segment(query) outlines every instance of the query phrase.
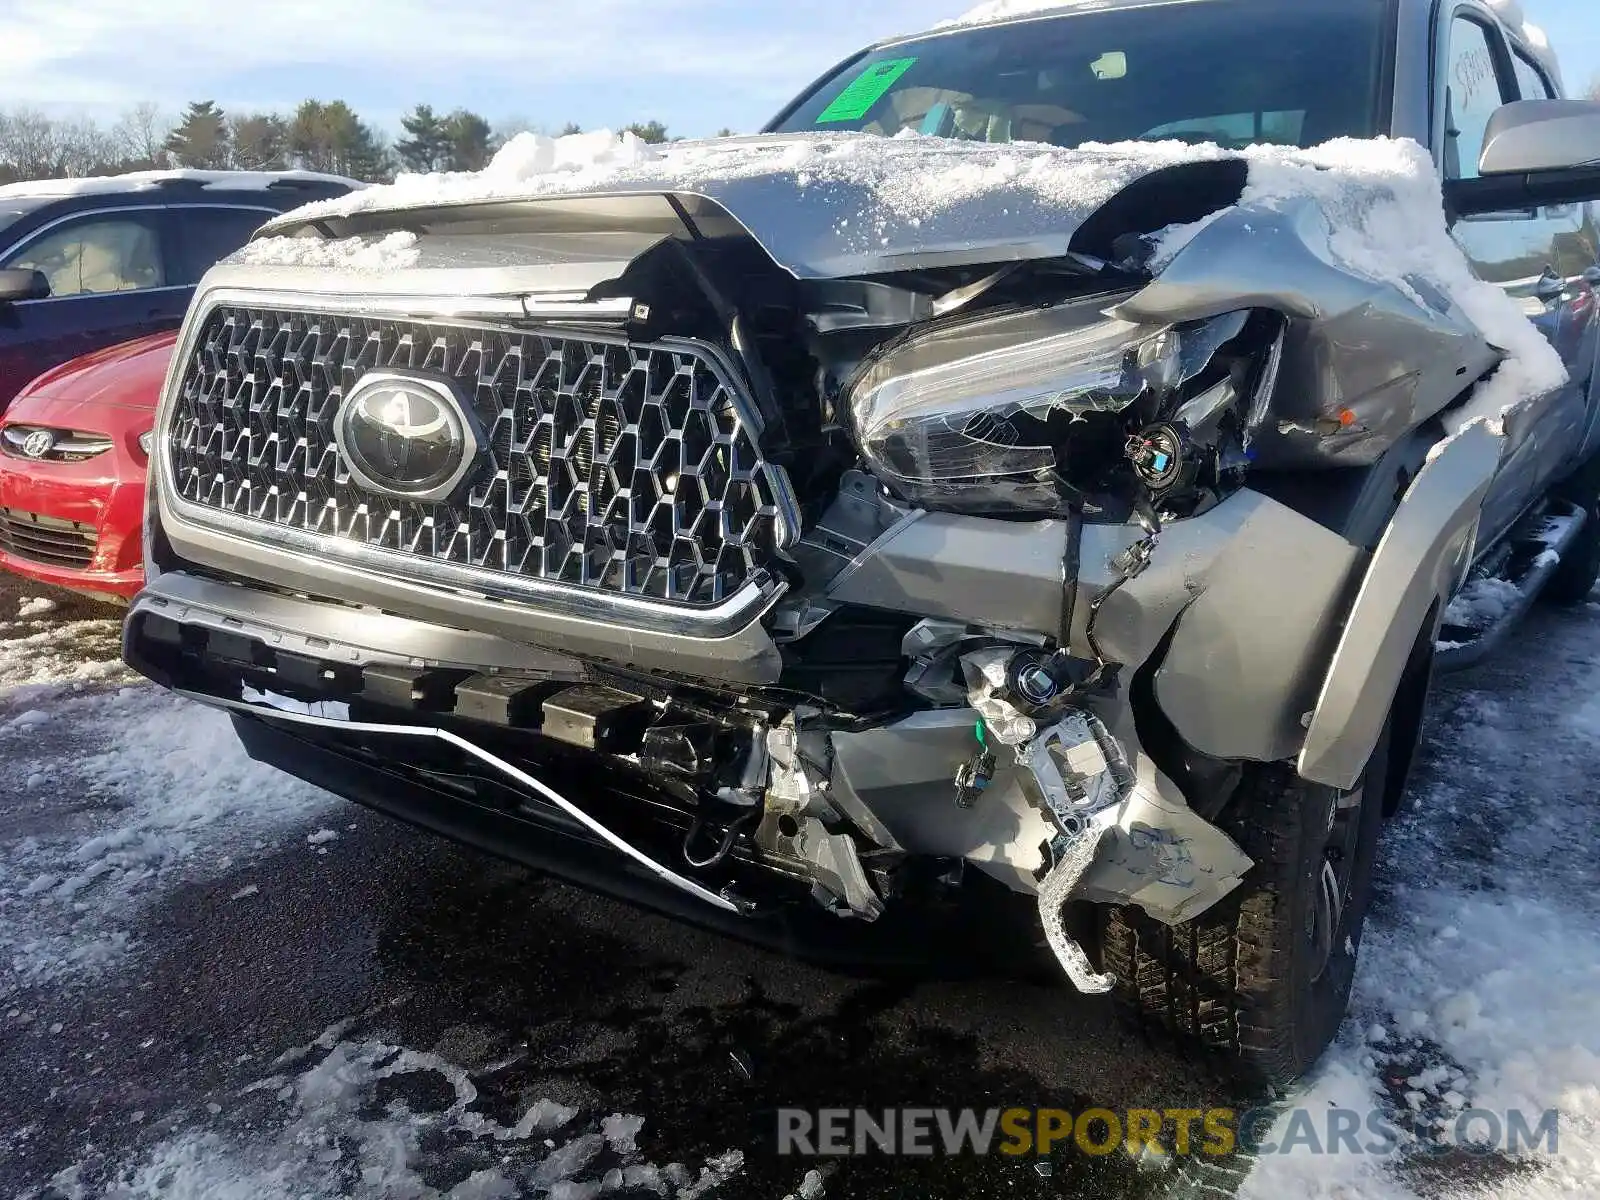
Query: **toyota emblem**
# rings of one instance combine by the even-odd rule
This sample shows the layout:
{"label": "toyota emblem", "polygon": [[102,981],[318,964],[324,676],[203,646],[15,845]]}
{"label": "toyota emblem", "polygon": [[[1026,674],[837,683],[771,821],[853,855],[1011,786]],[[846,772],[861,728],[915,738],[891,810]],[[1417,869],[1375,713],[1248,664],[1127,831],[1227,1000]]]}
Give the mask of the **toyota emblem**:
{"label": "toyota emblem", "polygon": [[335,440],[351,476],[364,488],[383,495],[410,500],[439,500],[451,495],[479,460],[480,441],[474,423],[449,380],[412,372],[382,371],[367,373],[347,395],[335,419]]}

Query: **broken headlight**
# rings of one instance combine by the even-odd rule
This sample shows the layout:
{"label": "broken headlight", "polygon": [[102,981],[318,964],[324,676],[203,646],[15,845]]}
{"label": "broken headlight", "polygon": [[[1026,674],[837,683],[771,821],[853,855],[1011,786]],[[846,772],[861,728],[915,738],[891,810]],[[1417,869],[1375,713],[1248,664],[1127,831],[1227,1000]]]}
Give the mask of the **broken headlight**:
{"label": "broken headlight", "polygon": [[1129,440],[1152,423],[1201,406],[1212,421],[1233,405],[1240,380],[1217,362],[1219,349],[1239,338],[1251,316],[1243,311],[1183,326],[1159,327],[1122,322],[1083,306],[1063,306],[990,316],[913,335],[869,361],[845,394],[859,447],[875,473],[904,499],[933,508],[979,513],[1049,513],[1103,493],[1125,491],[1132,480]]}

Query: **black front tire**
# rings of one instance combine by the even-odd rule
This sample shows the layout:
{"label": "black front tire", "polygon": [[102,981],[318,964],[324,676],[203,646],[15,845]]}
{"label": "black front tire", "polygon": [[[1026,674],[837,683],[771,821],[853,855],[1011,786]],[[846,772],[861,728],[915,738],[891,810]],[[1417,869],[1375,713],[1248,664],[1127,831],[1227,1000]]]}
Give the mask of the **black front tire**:
{"label": "black front tire", "polygon": [[[1309,1071],[1336,1035],[1346,1012],[1364,923],[1370,902],[1373,865],[1383,816],[1390,734],[1387,725],[1357,792],[1343,793],[1303,780],[1286,764],[1251,767],[1220,825],[1256,863],[1237,891],[1192,921],[1169,928],[1130,908],[1106,908],[1102,925],[1103,966],[1115,976],[1118,1007],[1140,1027],[1175,1039],[1181,1048],[1230,1058],[1249,1081],[1284,1088]],[[1326,905],[1330,834],[1342,815],[1353,824],[1341,828],[1341,842],[1350,860],[1336,890],[1343,894],[1336,921],[1317,928],[1316,913]]]}

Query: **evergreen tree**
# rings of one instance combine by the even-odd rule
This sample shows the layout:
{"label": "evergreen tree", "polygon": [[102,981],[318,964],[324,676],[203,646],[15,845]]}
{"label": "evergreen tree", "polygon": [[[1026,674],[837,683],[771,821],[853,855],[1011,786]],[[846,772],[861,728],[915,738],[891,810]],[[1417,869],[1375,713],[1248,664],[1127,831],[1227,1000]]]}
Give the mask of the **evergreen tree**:
{"label": "evergreen tree", "polygon": [[371,128],[363,122],[344,101],[305,100],[298,108],[289,126],[290,153],[298,165],[308,169],[344,175],[368,182],[384,181],[393,175],[389,150]]}
{"label": "evergreen tree", "polygon": [[211,100],[191,103],[167,140],[166,148],[177,165],[182,167],[216,169],[227,168],[230,159],[229,132],[224,113]]}
{"label": "evergreen tree", "polygon": [[439,170],[449,147],[449,141],[444,122],[437,117],[429,105],[418,104],[410,115],[402,119],[402,126],[408,136],[396,142],[395,151],[401,163],[407,170],[423,173]]}
{"label": "evergreen tree", "polygon": [[624,132],[631,132],[642,141],[652,144],[660,144],[668,141],[667,127],[661,122],[656,120],[647,122],[630,124],[624,128]]}
{"label": "evergreen tree", "polygon": [[488,122],[476,113],[458,109],[451,113],[442,123],[445,165],[447,169],[458,171],[479,171],[486,166],[493,152],[492,130]]}
{"label": "evergreen tree", "polygon": [[280,115],[268,113],[245,116],[232,122],[233,163],[240,170],[284,170],[288,165],[288,125]]}

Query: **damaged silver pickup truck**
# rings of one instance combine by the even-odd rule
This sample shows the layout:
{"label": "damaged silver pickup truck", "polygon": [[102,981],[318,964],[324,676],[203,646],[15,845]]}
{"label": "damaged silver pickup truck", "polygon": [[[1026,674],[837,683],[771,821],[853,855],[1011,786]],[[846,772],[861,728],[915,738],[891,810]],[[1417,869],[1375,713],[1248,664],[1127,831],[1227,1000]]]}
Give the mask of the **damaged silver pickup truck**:
{"label": "damaged silver pickup truck", "polygon": [[[125,622],[126,660],[170,689],[229,710],[251,755],[403,819],[568,878],[737,932],[798,912],[841,933],[997,891],[1083,992],[1113,991],[1136,1018],[1278,1084],[1304,1073],[1339,1027],[1350,991],[1379,829],[1402,793],[1436,659],[1493,643],[1500,630],[1452,628],[1450,600],[1483,577],[1509,581],[1520,600],[1583,597],[1600,570],[1595,365],[1600,106],[1561,99],[1554,57],[1509,7],[1470,0],[1112,0],[1019,19],[961,24],[870,48],[828,74],[757,137],[683,146],[561,172],[564,148],[525,138],[484,176],[406,181],[275,220],[241,256],[206,275],[186,322],[158,412],[148,515],[147,584]],[[1420,161],[1418,178],[1361,170],[1363,147],[1386,162]]]}

